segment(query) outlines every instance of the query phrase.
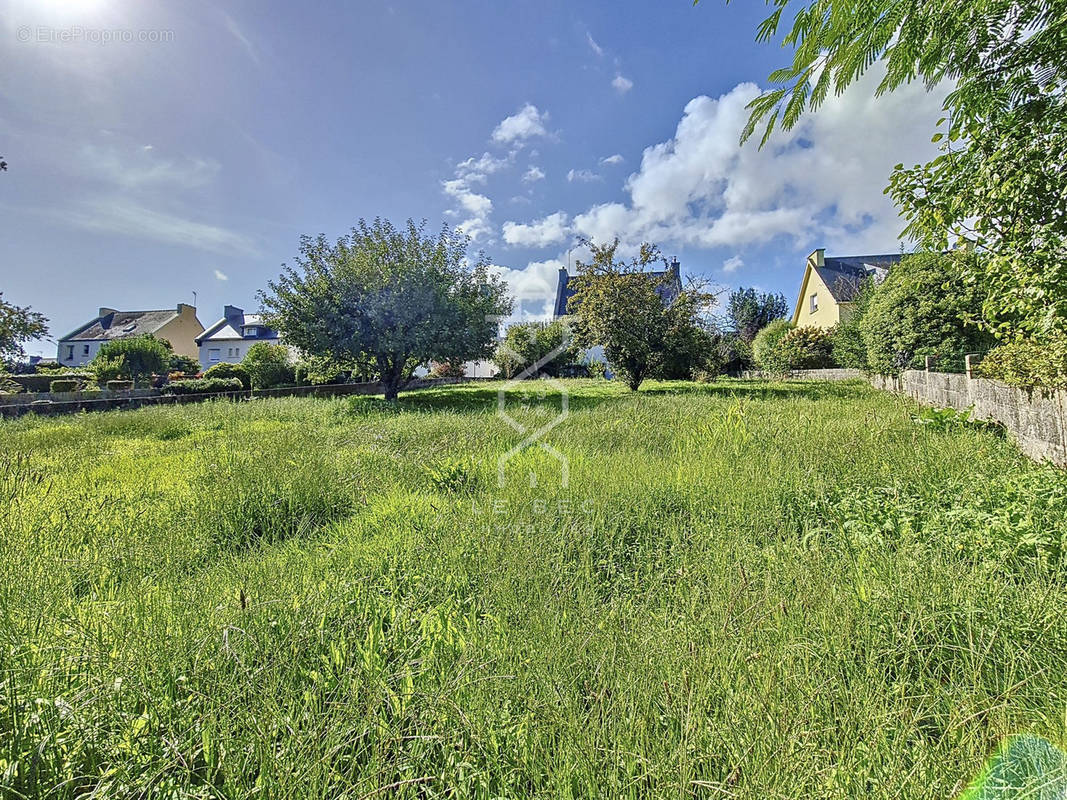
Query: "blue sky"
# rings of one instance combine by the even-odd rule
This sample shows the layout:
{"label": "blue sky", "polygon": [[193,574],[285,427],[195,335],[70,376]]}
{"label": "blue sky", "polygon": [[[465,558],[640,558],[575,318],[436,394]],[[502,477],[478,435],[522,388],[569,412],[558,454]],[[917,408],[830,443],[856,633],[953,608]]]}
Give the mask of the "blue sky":
{"label": "blue sky", "polygon": [[[871,77],[765,148],[737,146],[745,105],[789,55],[776,44],[755,44],[753,34],[766,9],[762,3],[676,0],[408,3],[157,2],[153,0],[0,0],[0,152],[11,165],[0,177],[0,287],[6,299],[44,312],[57,338],[92,316],[101,304],[122,309],[163,308],[198,297],[199,319],[208,326],[228,303],[255,309],[255,293],[296,254],[300,234],[342,235],[358,217],[421,218],[463,226],[509,279],[523,315],[538,316],[548,309],[557,271],[577,237],[621,237],[625,248],[649,239],[682,260],[683,274],[703,276],[723,286],[754,285],[795,297],[805,254],[818,246],[837,254],[897,251],[900,223],[882,191],[892,164],[927,159],[941,96],[913,86],[875,102]],[[54,356],[54,346],[44,343],[30,350]]]}

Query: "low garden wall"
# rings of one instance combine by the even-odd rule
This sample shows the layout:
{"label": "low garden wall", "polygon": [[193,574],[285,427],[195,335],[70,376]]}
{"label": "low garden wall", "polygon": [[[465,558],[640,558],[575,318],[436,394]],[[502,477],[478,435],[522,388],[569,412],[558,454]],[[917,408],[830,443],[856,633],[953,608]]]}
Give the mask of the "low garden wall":
{"label": "low garden wall", "polygon": [[842,368],[794,370],[787,376],[778,375],[757,370],[745,371],[740,374],[743,379],[780,379],[784,377],[803,379],[826,380],[837,380],[864,379],[865,375],[861,370]]}
{"label": "low garden wall", "polygon": [[1067,391],[1024,390],[989,379],[971,377],[967,375],[908,369],[898,377],[871,376],[870,381],[877,388],[907,395],[922,404],[961,411],[971,410],[975,418],[994,421],[1004,426],[1025,454],[1038,461],[1048,460],[1061,467],[1067,467]]}
{"label": "low garden wall", "polygon": [[[276,397],[301,396],[334,397],[350,395],[370,395],[381,394],[383,390],[378,382],[338,384],[182,395],[162,395],[158,389],[144,389],[116,392],[106,391],[63,393],[17,394],[0,397],[0,416],[11,417],[31,413],[46,415],[55,415],[85,411],[99,411],[117,409],[133,409],[145,406],[195,403],[213,399],[244,400],[257,397]],[[441,378],[437,379],[417,379],[410,382],[402,391],[480,380],[469,378]]]}

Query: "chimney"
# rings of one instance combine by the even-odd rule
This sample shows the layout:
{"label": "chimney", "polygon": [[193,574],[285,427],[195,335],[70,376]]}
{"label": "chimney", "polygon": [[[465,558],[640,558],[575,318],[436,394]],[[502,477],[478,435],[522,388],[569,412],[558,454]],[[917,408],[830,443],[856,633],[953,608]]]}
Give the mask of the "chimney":
{"label": "chimney", "polygon": [[680,262],[676,256],[672,256],[671,260],[668,266],[668,271],[673,275],[680,278]]}
{"label": "chimney", "polygon": [[183,303],[178,303],[176,309],[177,312],[180,316],[184,313],[191,313],[195,314],[196,310],[195,306]]}
{"label": "chimney", "polygon": [[232,305],[224,305],[224,319],[231,319],[235,317],[243,317],[244,313],[243,309]]}
{"label": "chimney", "polygon": [[108,315],[117,313],[118,312],[114,309],[106,307],[100,307],[98,311],[98,317],[104,317]]}
{"label": "chimney", "polygon": [[825,266],[825,248],[820,248],[813,251],[808,258],[816,268]]}

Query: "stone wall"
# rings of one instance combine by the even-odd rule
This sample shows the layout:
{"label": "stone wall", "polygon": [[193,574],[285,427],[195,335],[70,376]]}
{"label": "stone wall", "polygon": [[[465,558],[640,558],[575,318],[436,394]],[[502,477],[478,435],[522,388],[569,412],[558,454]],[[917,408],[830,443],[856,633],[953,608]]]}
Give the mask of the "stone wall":
{"label": "stone wall", "polygon": [[877,388],[904,394],[925,405],[962,411],[972,410],[975,418],[994,421],[1003,425],[1026,455],[1038,461],[1050,461],[1062,467],[1067,467],[1067,391],[1047,392],[1039,389],[1027,390],[1016,388],[993,380],[969,377],[965,374],[956,374],[908,370],[899,377],[871,376],[871,383]]}
{"label": "stone wall", "polygon": [[830,368],[823,369],[794,370],[786,376],[772,374],[757,370],[750,370],[742,372],[740,377],[744,379],[765,379],[770,380],[786,378],[796,379],[835,380],[864,379],[865,375],[860,369]]}
{"label": "stone wall", "polygon": [[[18,416],[28,413],[55,415],[84,411],[127,410],[152,405],[169,405],[195,403],[213,399],[245,400],[255,397],[315,396],[320,397],[333,397],[351,395],[373,395],[382,393],[381,385],[376,382],[339,384],[183,395],[163,395],[156,389],[135,390],[123,392],[86,392],[55,394],[28,394],[6,395],[0,399],[0,416]],[[483,380],[476,378],[441,378],[437,379],[416,379],[409,382],[402,391]]]}

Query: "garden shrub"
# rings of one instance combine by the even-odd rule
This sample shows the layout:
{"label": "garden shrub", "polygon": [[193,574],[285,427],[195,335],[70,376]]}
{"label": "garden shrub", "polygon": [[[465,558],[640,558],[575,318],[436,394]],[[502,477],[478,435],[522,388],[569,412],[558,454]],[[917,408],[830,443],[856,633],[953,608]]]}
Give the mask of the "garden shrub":
{"label": "garden shrub", "polygon": [[793,327],[787,320],[775,320],[760,330],[752,341],[752,355],[755,365],[760,369],[770,373],[781,374],[789,371],[789,358],[787,350],[783,345],[783,341]]}
{"label": "garden shrub", "polygon": [[0,376],[0,394],[17,394],[23,392],[23,386],[19,383],[13,380],[8,376]]}
{"label": "garden shrub", "polygon": [[961,372],[964,368],[964,355],[986,351],[992,343],[992,337],[978,329],[976,321],[981,317],[983,295],[977,288],[960,280],[957,259],[974,257],[963,253],[918,253],[905,258],[891,270],[885,280],[875,291],[861,323],[863,338],[866,344],[869,369],[880,374],[895,375],[906,369],[924,366],[925,356],[934,356],[938,371]]}
{"label": "garden shrub", "polygon": [[96,357],[91,364],[92,373],[97,384],[104,385],[114,380],[120,379],[123,375],[128,374],[125,369],[125,359],[123,355],[119,355],[112,357]]}
{"label": "garden shrub", "polygon": [[223,362],[214,365],[204,372],[203,378],[208,379],[226,379],[235,378],[240,381],[243,389],[249,389],[252,387],[250,374],[246,368],[240,364]]}
{"label": "garden shrub", "polygon": [[1003,344],[993,349],[978,366],[977,373],[983,377],[996,379],[1008,384],[1026,388],[1038,386],[1055,389],[1067,388],[1067,339],[1048,343],[1040,343],[1033,339],[1015,341]]}
{"label": "garden shrub", "polygon": [[133,382],[129,380],[108,380],[106,383],[106,388],[110,391],[127,391],[133,389]]}
{"label": "garden shrub", "polygon": [[172,353],[169,343],[150,334],[110,340],[101,345],[93,361],[94,369],[96,361],[121,359],[121,373],[112,377],[130,377],[136,384],[153,375],[162,373],[166,370]]}
{"label": "garden shrub", "polygon": [[200,364],[197,359],[181,354],[171,354],[167,367],[169,372],[177,372],[195,375],[200,372]]}
{"label": "garden shrub", "polygon": [[272,345],[266,342],[258,342],[250,347],[241,365],[248,373],[252,389],[267,389],[292,384],[295,379],[295,371],[291,362],[288,348],[282,345]]}
{"label": "garden shrub", "polygon": [[174,382],[162,387],[161,394],[166,395],[184,395],[233,392],[242,391],[244,387],[238,378],[202,378]]}
{"label": "garden shrub", "polygon": [[831,332],[825,329],[809,326],[790,329],[780,343],[789,369],[820,369],[835,366],[832,354],[833,340]]}
{"label": "garden shrub", "polygon": [[69,393],[78,391],[83,385],[81,381],[74,379],[57,379],[50,382],[49,391],[52,393]]}
{"label": "garden shrub", "polygon": [[445,378],[459,378],[465,376],[465,364],[462,362],[455,363],[451,362],[435,362],[427,377],[434,379]]}
{"label": "garden shrub", "polygon": [[20,375],[12,376],[12,380],[22,385],[26,392],[33,393],[50,392],[51,383],[55,380],[73,380],[85,383],[93,378],[92,373],[75,373],[67,371],[62,373],[52,372],[44,372],[32,375]]}
{"label": "garden shrub", "polygon": [[[571,332],[563,321],[557,320],[550,322],[531,322],[512,325],[507,329],[503,342],[492,358],[504,378],[512,378],[539,362],[544,361],[535,374],[531,373],[530,378],[541,374],[556,377],[579,363],[580,350],[569,337]],[[546,360],[557,349],[566,344],[567,346],[553,358]]]}

